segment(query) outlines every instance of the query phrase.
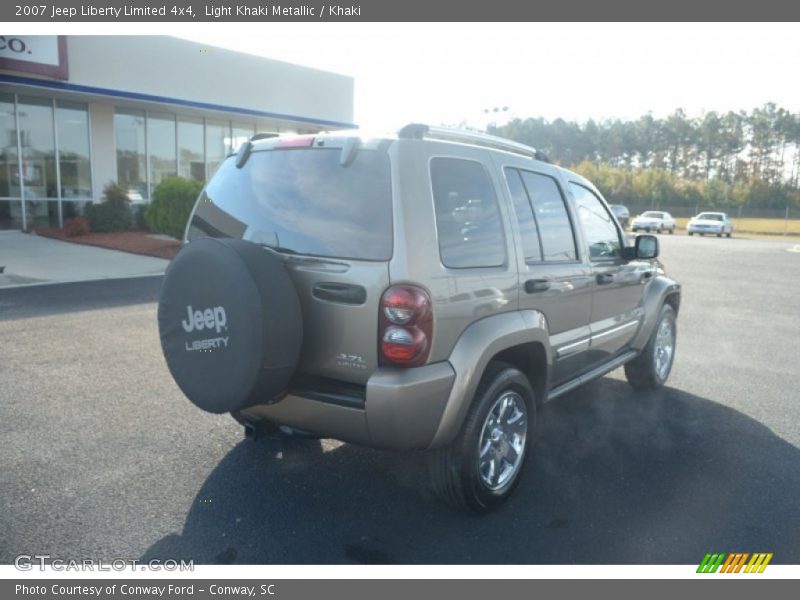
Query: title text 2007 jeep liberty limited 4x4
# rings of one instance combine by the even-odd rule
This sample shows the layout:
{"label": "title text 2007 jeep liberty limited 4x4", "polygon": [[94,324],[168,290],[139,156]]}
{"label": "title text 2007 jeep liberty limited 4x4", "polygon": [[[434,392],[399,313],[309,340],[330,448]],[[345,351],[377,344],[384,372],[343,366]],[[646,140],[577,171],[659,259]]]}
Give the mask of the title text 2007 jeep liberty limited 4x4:
{"label": "title text 2007 jeep liberty limited 4x4", "polygon": [[674,359],[680,287],[657,267],[658,239],[641,234],[631,246],[596,188],[582,177],[549,163],[532,148],[492,136],[410,124],[393,137],[371,138],[348,132],[289,137],[255,136],[221,165],[197,201],[186,232],[187,243],[170,265],[162,288],[158,316],[162,346],[171,374],[187,397],[206,412],[231,413],[248,428],[283,427],[378,448],[429,451],[434,490],[449,503],[479,512],[489,511],[509,496],[517,484],[535,433],[536,414],[542,403],[621,366],[634,388],[657,388],[667,380]]}

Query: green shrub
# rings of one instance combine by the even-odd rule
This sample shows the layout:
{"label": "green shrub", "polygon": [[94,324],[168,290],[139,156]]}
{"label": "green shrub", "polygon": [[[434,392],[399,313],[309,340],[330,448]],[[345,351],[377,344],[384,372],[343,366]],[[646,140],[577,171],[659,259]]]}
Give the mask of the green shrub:
{"label": "green shrub", "polygon": [[84,213],[89,223],[92,232],[107,232],[124,231],[130,229],[132,221],[132,213],[125,188],[116,183],[111,182],[104,187],[104,201],[99,204],[87,204]]}
{"label": "green shrub", "polygon": [[153,232],[166,234],[178,239],[182,237],[193,206],[203,187],[202,182],[178,177],[170,177],[161,181],[153,191],[151,201],[146,211],[145,218],[149,229]]}
{"label": "green shrub", "polygon": [[110,182],[103,188],[104,202],[113,204],[124,205],[129,205],[129,201],[127,189],[120,184],[114,182]]}

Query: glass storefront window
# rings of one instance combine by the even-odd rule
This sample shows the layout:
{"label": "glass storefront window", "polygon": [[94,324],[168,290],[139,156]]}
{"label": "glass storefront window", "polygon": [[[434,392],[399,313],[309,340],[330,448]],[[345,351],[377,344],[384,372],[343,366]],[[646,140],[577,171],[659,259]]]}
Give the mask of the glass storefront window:
{"label": "glass storefront window", "polygon": [[[61,192],[62,201],[83,200],[90,200],[92,195],[88,110],[86,104],[58,100],[56,106],[56,123],[57,129]],[[65,214],[66,219],[70,217]]]}
{"label": "glass storefront window", "polygon": [[58,202],[50,202],[47,198],[57,198],[58,194],[55,153],[55,142],[53,124],[53,108],[52,99],[44,98],[18,96],[18,113],[22,154],[22,174],[28,226],[58,225]]}
{"label": "glass storefront window", "polygon": [[150,163],[150,192],[166,177],[174,177],[177,173],[176,134],[176,128],[175,115],[154,113],[147,113],[147,145]]}
{"label": "glass storefront window", "polygon": [[2,200],[6,198],[20,197],[20,188],[17,149],[17,139],[14,97],[10,94],[0,94],[0,229],[21,227],[19,200]]}
{"label": "glass storefront window", "polygon": [[20,192],[17,147],[17,138],[14,99],[11,94],[0,94],[0,142],[0,197],[20,197]]}
{"label": "glass storefront window", "polygon": [[[0,229],[26,226],[58,225],[61,221],[82,214],[84,205],[101,192],[93,187],[89,104],[55,98],[0,93]],[[256,132],[256,124],[244,120],[235,122],[125,108],[114,108],[114,132],[116,148],[117,182],[126,189],[131,202],[150,201],[153,188],[166,177],[177,175],[205,183],[230,153],[234,152]]]}
{"label": "glass storefront window", "polygon": [[143,111],[117,110],[114,117],[117,159],[117,178],[119,183],[128,188],[130,200],[140,200],[148,197],[147,190],[146,156],[145,151],[145,117]]}
{"label": "glass storefront window", "polygon": [[22,150],[21,161],[18,161],[16,121],[14,111],[14,97],[10,94],[0,94],[0,193],[0,207],[0,229],[28,227],[59,226],[62,220],[80,215],[83,204],[91,199],[91,168],[88,109],[86,104],[58,100],[54,106],[53,98],[18,96],[16,109],[19,126],[19,143]]}
{"label": "glass storefront window", "polygon": [[178,174],[182,177],[205,182],[204,138],[203,119],[182,118],[178,120]]}
{"label": "glass storefront window", "polygon": [[232,128],[232,135],[229,148],[229,152],[236,152],[242,144],[251,138],[255,132],[255,128],[254,124],[233,123]]}
{"label": "glass storefront window", "polygon": [[22,152],[22,172],[26,198],[52,198],[57,197],[55,160],[55,144],[53,128],[53,109],[51,100],[45,98],[21,97],[18,104],[19,123]]}
{"label": "glass storefront window", "polygon": [[230,131],[229,124],[225,122],[206,120],[206,175],[209,179],[229,152]]}

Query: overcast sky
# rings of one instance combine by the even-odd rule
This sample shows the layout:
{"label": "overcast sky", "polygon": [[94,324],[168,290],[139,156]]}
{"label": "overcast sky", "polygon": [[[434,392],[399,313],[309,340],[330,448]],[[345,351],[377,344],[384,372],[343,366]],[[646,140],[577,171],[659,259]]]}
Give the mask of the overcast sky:
{"label": "overcast sky", "polygon": [[[800,24],[475,24],[205,23],[189,24],[149,23],[145,26],[133,24],[104,24],[103,33],[174,35],[180,27],[181,37],[204,43],[349,75],[355,78],[355,122],[369,128],[393,128],[411,121],[454,124],[464,121],[477,126],[486,125],[485,108],[508,106],[508,116],[577,119],[634,118],[649,111],[661,117],[682,106],[693,117],[707,110],[749,109],[770,101],[800,113]],[[23,26],[21,33],[64,33],[63,25],[54,23]],[[98,33],[96,24],[71,24],[70,34]]]}
{"label": "overcast sky", "polygon": [[681,106],[693,117],[707,110],[749,109],[770,101],[800,113],[800,26],[793,24],[375,24],[298,24],[214,25],[187,30],[187,39],[350,75],[355,78],[355,121],[365,127],[394,127],[410,121],[454,124],[464,120],[475,125],[486,124],[485,108],[509,106],[509,116],[578,119],[633,118],[650,111],[661,117]]}

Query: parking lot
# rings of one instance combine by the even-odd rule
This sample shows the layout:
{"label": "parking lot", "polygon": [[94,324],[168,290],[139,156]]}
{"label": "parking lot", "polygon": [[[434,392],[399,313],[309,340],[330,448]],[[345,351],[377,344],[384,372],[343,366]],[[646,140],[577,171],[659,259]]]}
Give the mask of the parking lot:
{"label": "parking lot", "polygon": [[46,553],[58,558],[180,558],[213,563],[698,563],[706,552],[775,552],[774,563],[800,563],[800,252],[794,242],[662,236],[662,259],[668,273],[683,283],[676,364],[666,390],[639,395],[626,384],[621,370],[547,405],[540,416],[537,442],[519,490],[500,511],[485,517],[455,514],[435,501],[427,491],[423,457],[374,451],[327,440],[249,441],[231,418],[202,413],[183,397],[169,375],[159,345],[156,321],[157,278],[42,286],[0,291],[0,563],[10,563],[17,554]]}

